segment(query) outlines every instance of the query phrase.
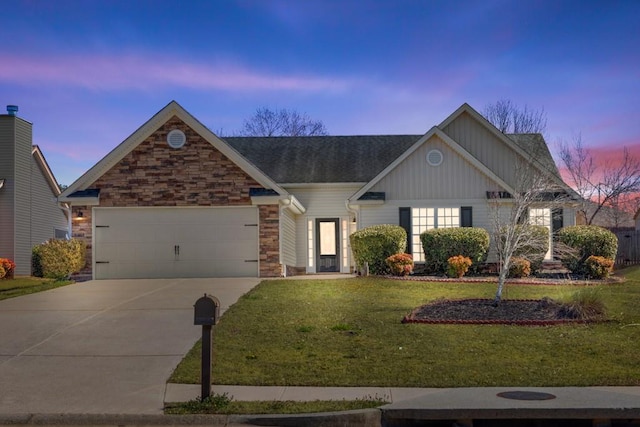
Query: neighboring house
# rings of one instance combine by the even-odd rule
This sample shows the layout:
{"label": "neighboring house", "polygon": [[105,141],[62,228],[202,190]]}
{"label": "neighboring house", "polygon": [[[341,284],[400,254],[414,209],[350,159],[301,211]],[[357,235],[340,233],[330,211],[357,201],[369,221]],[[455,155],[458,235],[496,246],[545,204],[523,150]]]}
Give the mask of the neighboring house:
{"label": "neighboring house", "polygon": [[32,124],[16,116],[17,106],[7,106],[7,113],[0,116],[0,257],[13,259],[16,264],[15,275],[31,275],[31,255],[32,247],[52,238],[66,238],[68,233],[68,220],[65,211],[58,204],[57,197],[60,193],[59,186],[38,146],[32,146]]}
{"label": "neighboring house", "polygon": [[[541,135],[508,136],[500,132],[466,103],[424,135],[286,137],[247,137],[219,138],[178,104],[172,101],[63,192],[58,200],[72,205],[73,236],[83,239],[90,245],[88,265],[96,279],[109,278],[246,276],[272,277],[319,272],[352,272],[354,265],[348,238],[353,231],[376,224],[399,224],[409,231],[409,251],[421,261],[420,232],[435,227],[476,226],[491,229],[488,212],[490,203],[509,203],[504,198],[514,191],[517,159],[527,159],[539,173],[548,174],[565,188]],[[575,223],[575,208],[555,209],[543,206],[531,211],[534,220],[554,229]]]}

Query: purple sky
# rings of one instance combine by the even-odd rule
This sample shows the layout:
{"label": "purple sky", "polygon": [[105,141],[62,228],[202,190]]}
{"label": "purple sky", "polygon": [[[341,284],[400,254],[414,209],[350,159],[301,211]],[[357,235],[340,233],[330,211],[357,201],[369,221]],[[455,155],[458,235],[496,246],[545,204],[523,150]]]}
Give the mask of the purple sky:
{"label": "purple sky", "polygon": [[60,184],[70,184],[171,100],[175,100],[215,132],[232,133],[259,107],[290,108],[323,121],[331,135],[425,133],[465,102],[481,112],[487,104],[503,98],[531,108],[544,108],[548,117],[547,141],[554,151],[560,139],[569,140],[579,131],[587,145],[604,150],[626,146],[640,155],[640,117],[634,108],[640,97],[640,1],[561,1],[481,0],[477,1],[271,0],[168,1],[160,0],[13,0],[2,3],[0,62],[0,109],[4,114],[6,104],[19,104],[21,117],[34,123],[34,143],[39,144]]}

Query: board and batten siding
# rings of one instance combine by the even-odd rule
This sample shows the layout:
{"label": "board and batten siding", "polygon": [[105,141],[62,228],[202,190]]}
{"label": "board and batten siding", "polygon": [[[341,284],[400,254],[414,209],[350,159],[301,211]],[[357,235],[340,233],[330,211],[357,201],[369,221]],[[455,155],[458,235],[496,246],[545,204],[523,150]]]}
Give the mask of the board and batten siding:
{"label": "board and batten siding", "polygon": [[306,209],[305,214],[296,216],[296,252],[297,254],[296,267],[303,268],[307,268],[307,272],[315,272],[315,266],[309,269],[308,262],[308,247],[309,239],[307,225],[308,219],[329,218],[350,219],[352,215],[347,209],[346,204],[347,199],[360,189],[362,185],[333,185],[305,187],[286,188],[286,190],[295,196]]}
{"label": "board and batten siding", "polygon": [[488,129],[474,118],[465,112],[458,117],[452,122],[443,128],[443,132],[449,136],[502,179],[508,184],[514,185],[517,171],[516,166],[520,157],[516,152]]}
{"label": "board and batten siding", "polygon": [[280,210],[280,224],[281,230],[280,234],[281,238],[280,242],[281,248],[280,247],[281,257],[281,265],[296,267],[297,260],[296,251],[296,219],[294,213],[289,209],[285,208]]}
{"label": "board and batten siding", "polygon": [[[486,197],[486,191],[504,191],[501,187],[459,154],[452,149],[438,137],[434,136],[415,151],[374,186],[370,191],[379,192],[385,192],[387,200],[430,199],[459,199],[482,198]],[[431,166],[427,161],[427,154],[434,149],[442,152],[443,158],[441,165]]]}
{"label": "board and batten siding", "polygon": [[68,230],[68,223],[66,217],[58,205],[55,194],[38,162],[33,155],[31,158],[31,208],[32,214],[31,229],[31,245],[36,245],[55,237],[55,229]]}

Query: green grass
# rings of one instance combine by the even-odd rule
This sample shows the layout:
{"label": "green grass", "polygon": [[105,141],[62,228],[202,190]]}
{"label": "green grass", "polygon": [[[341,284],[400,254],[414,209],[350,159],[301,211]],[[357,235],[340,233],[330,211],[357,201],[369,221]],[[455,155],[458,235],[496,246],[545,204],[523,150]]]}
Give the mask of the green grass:
{"label": "green grass", "polygon": [[16,277],[18,278],[7,280],[0,280],[0,300],[11,298],[52,289],[74,283],[71,281],[56,281],[52,279],[47,279],[32,277]]}
{"label": "green grass", "polygon": [[212,395],[208,401],[202,402],[195,400],[187,402],[166,404],[165,413],[174,415],[185,414],[293,414],[342,411],[373,408],[389,403],[389,402],[379,397],[351,400],[329,400],[301,401],[234,401],[226,395]]}
{"label": "green grass", "polygon": [[[628,280],[624,283],[597,285],[598,293],[606,305],[609,321],[601,323],[535,327],[496,325],[448,325],[402,324],[400,320],[414,308],[439,298],[493,298],[496,285],[489,283],[436,283],[368,278],[337,280],[272,280],[263,282],[228,310],[214,328],[213,382],[217,384],[255,385],[427,387],[640,385],[640,268],[626,270]],[[583,288],[574,286],[524,286],[508,285],[503,298],[562,298]],[[197,343],[174,372],[170,381],[181,383],[200,383],[200,343]]]}

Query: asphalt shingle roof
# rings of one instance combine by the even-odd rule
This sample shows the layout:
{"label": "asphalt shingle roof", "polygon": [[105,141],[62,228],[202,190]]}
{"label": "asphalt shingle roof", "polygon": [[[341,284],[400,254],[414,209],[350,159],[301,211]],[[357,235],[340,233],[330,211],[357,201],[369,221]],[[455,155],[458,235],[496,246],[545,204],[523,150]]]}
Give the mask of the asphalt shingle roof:
{"label": "asphalt shingle roof", "polygon": [[314,136],[292,137],[231,137],[223,138],[226,142],[260,169],[277,183],[327,183],[368,182],[384,169],[419,139],[423,135],[372,135],[370,136]]}

